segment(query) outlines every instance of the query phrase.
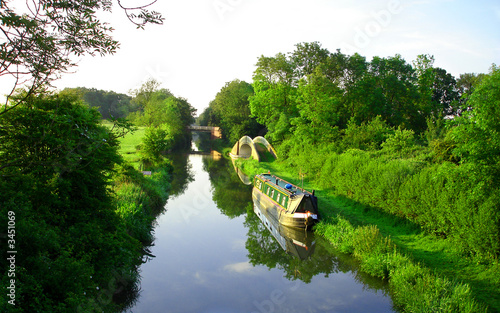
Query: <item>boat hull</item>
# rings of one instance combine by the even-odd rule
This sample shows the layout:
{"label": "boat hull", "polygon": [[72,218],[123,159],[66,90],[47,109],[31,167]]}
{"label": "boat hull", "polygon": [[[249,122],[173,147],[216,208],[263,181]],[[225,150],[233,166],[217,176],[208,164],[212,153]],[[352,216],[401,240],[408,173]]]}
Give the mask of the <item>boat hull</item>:
{"label": "boat hull", "polygon": [[254,186],[252,193],[254,203],[258,203],[261,209],[265,211],[267,215],[273,218],[282,225],[290,227],[299,228],[310,229],[317,223],[318,219],[317,214],[296,213],[292,213],[288,212],[282,207],[268,196]]}

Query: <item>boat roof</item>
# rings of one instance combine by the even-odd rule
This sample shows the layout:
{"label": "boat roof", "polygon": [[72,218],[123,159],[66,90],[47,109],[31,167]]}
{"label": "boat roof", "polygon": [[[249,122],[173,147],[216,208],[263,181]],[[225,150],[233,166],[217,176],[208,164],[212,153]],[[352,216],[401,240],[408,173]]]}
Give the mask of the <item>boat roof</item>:
{"label": "boat roof", "polygon": [[[268,180],[273,184],[278,186],[281,189],[287,192],[292,193],[290,192],[300,193],[304,193],[311,194],[311,193],[302,188],[299,187],[274,175],[267,173],[262,173],[264,174],[257,175],[262,177],[263,179]],[[287,183],[288,184],[292,185],[292,189],[291,190],[286,188]]]}

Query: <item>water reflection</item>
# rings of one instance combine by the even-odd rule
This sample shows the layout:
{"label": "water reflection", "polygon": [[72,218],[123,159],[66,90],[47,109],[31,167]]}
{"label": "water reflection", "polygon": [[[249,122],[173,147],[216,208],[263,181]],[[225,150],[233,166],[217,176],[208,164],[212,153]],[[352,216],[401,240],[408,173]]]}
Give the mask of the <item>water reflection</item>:
{"label": "water reflection", "polygon": [[192,165],[189,161],[189,158],[184,154],[173,154],[168,156],[168,158],[172,163],[173,169],[171,187],[170,191],[170,195],[174,197],[177,196],[182,195],[185,191],[189,183],[194,180],[194,174],[192,170]]}
{"label": "water reflection", "polygon": [[241,182],[246,185],[252,185],[252,181],[250,177],[239,168],[236,164],[234,159],[232,159],[233,168],[234,170],[237,174],[240,179]]}
{"label": "water reflection", "polygon": [[203,170],[208,172],[210,181],[212,188],[212,198],[222,213],[230,218],[234,218],[242,215],[247,212],[246,208],[252,201],[252,196],[251,194],[252,186],[247,186],[242,184],[239,177],[232,167],[230,161],[224,158],[217,160],[207,157],[203,158]]}
{"label": "water reflection", "polygon": [[259,218],[284,251],[294,256],[304,260],[310,257],[314,251],[315,242],[313,233],[304,229],[297,229],[284,226],[277,222],[273,217],[268,215],[266,210],[261,207],[260,202],[254,200],[253,204],[254,212]]}

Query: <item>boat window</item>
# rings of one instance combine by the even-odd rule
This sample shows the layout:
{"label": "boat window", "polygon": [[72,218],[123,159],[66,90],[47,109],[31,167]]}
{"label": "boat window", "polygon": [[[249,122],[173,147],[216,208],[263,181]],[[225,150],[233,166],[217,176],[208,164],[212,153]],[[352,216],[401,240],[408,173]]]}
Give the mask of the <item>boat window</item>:
{"label": "boat window", "polygon": [[283,197],[282,202],[282,204],[285,208],[286,198],[287,197]]}
{"label": "boat window", "polygon": [[310,198],[304,198],[301,202],[298,208],[297,208],[295,212],[300,213],[304,213],[307,211],[314,213],[315,211],[312,202]]}
{"label": "boat window", "polygon": [[271,197],[274,198],[275,192],[274,188],[271,193]]}

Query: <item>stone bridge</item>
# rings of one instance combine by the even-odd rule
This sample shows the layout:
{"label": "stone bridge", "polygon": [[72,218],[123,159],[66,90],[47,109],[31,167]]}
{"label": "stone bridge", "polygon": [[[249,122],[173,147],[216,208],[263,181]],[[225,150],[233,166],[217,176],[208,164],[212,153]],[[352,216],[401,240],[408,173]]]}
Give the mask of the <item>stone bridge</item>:
{"label": "stone bridge", "polygon": [[218,138],[222,138],[222,132],[220,128],[221,127],[205,126],[196,126],[192,125],[187,127],[187,129],[190,131],[201,132],[210,132],[211,134],[211,138],[214,139]]}
{"label": "stone bridge", "polygon": [[259,152],[267,151],[272,154],[277,159],[277,155],[274,149],[265,138],[260,136],[256,137],[252,140],[249,136],[243,136],[233,147],[230,153],[231,158],[235,159],[236,158],[248,158],[252,157],[260,162],[260,157]]}

